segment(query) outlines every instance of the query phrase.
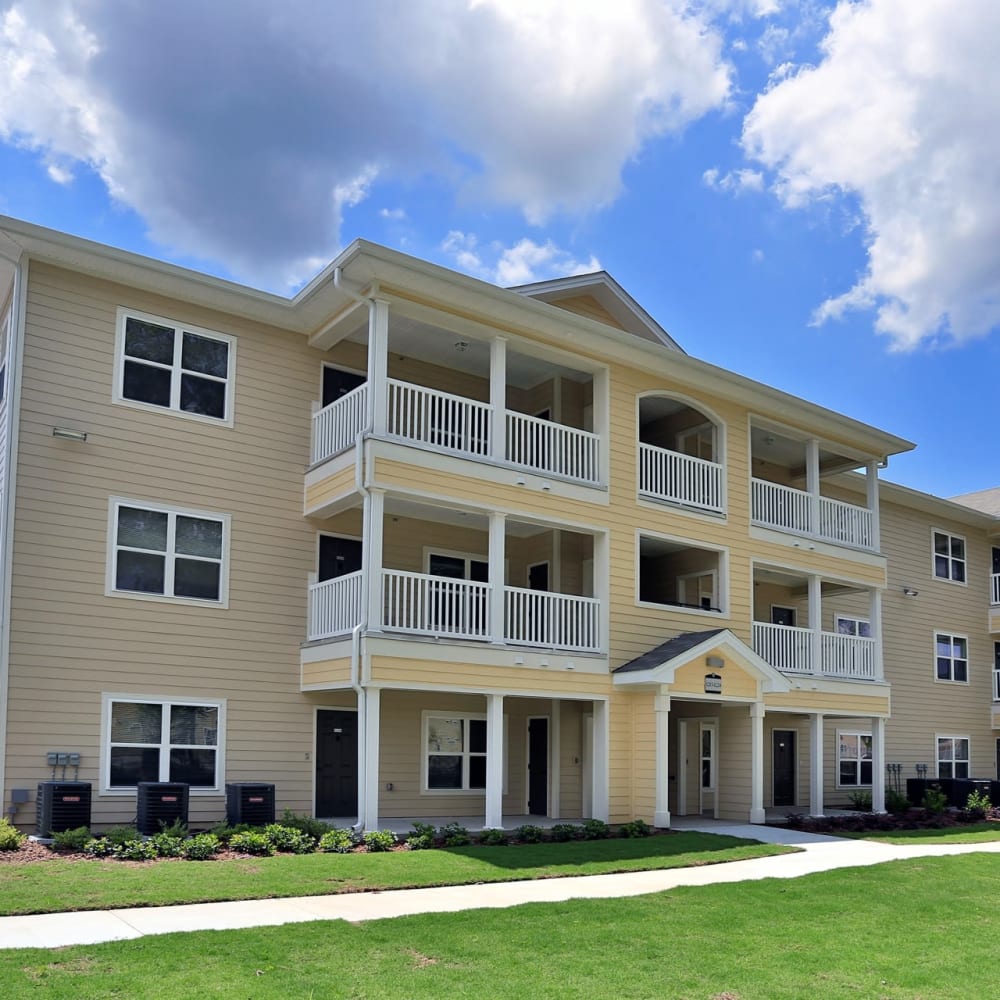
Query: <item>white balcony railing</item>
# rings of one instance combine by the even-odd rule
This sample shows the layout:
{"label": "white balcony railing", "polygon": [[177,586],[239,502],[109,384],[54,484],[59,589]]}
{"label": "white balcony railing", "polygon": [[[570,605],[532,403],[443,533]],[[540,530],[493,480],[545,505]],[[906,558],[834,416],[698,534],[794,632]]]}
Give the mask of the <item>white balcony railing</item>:
{"label": "white balcony railing", "polygon": [[724,512],[723,495],[723,477],[724,467],[720,464],[640,442],[639,447],[640,468],[639,481],[639,492],[659,500],[664,500],[719,513]]}
{"label": "white balcony railing", "polygon": [[504,587],[504,633],[506,643],[551,647],[582,651],[600,651],[600,642],[599,621],[600,602],[596,599],[518,588]]}
{"label": "white balcony railing", "polygon": [[491,451],[491,409],[490,404],[388,378],[388,414],[387,431],[391,435],[470,457],[481,458],[489,456]]}
{"label": "white balcony railing", "polygon": [[314,464],[325,460],[354,445],[358,433],[364,428],[367,412],[367,384],[366,382],[313,414],[312,429],[311,460]]}
{"label": "white balcony railing", "polygon": [[814,650],[814,633],[811,629],[756,622],[752,625],[754,650],[766,661],[783,672],[798,674],[806,673],[855,679],[872,680],[882,679],[877,657],[876,642],[873,638],[853,636],[827,632],[820,632],[820,663],[816,665]]}
{"label": "white balcony railing", "polygon": [[1000,702],[1000,669],[993,669],[993,702]]}
{"label": "white balcony railing", "polygon": [[872,512],[868,509],[826,497],[816,496],[804,491],[763,480],[752,479],[752,520],[756,524],[837,543],[870,550],[874,548],[874,529]]}
{"label": "white balcony railing", "polygon": [[384,628],[403,632],[471,639],[490,639],[489,606],[489,584],[393,570],[382,570],[383,592]]}
{"label": "white balcony railing", "polygon": [[994,606],[1000,606],[1000,573],[993,573],[991,579],[991,604]]}
{"label": "white balcony railing", "polygon": [[312,641],[350,632],[361,620],[362,572],[353,573],[309,585],[308,623],[308,639]]}
{"label": "white balcony railing", "polygon": [[535,471],[574,479],[593,484],[599,483],[599,436],[593,433],[517,412],[506,411],[506,460],[517,466]]}

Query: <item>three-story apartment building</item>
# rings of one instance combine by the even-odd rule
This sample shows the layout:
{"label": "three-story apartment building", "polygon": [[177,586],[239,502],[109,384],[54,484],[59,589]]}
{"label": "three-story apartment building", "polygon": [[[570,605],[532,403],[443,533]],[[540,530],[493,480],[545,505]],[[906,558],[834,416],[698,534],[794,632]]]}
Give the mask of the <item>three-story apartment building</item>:
{"label": "three-story apartment building", "polygon": [[79,754],[78,778],[93,782],[95,823],[130,820],[139,780],[189,781],[194,824],[220,820],[227,781],[274,781],[280,806],[375,828],[385,819],[461,817],[491,828],[524,816],[669,822],[672,813],[761,821],[770,807],[818,813],[866,786],[880,809],[887,763],[944,774],[993,773],[996,682],[990,630],[1000,631],[994,515],[880,483],[877,470],[911,443],[689,356],[604,272],[506,290],[360,240],[289,300],[9,219],[0,220],[2,643],[0,649],[0,785],[18,823],[12,793],[51,776],[50,754]]}

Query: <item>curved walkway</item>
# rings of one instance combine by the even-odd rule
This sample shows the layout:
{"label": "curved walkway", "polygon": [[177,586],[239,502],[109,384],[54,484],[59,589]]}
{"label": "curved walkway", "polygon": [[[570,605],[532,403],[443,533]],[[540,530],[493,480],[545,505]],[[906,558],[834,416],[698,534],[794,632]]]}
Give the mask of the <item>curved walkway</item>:
{"label": "curved walkway", "polygon": [[894,860],[982,852],[1000,854],[1000,842],[962,845],[893,845],[816,835],[779,828],[687,820],[676,823],[677,828],[702,830],[802,848],[801,853],[697,867],[606,875],[363,893],[20,916],[0,917],[0,948],[50,948],[125,939],[172,932],[234,929],[333,919],[357,922],[422,913],[507,907],[536,902],[555,902],[573,899],[627,897],[663,891],[676,887],[772,878],[792,878],[832,869],[872,865]]}

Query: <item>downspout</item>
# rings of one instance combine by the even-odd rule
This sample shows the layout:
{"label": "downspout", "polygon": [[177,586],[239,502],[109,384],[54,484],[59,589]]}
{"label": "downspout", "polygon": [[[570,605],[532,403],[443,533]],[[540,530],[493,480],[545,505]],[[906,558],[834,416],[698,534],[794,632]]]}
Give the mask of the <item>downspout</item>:
{"label": "downspout", "polygon": [[[359,785],[358,790],[358,818],[353,828],[356,833],[363,832],[366,807],[365,796],[367,785],[367,762],[364,750],[366,743],[366,691],[361,682],[361,636],[367,629],[368,601],[362,597],[359,623],[352,629],[351,641],[350,683],[356,695],[358,714],[357,728],[359,749],[358,758]],[[355,488],[366,501],[369,496],[366,473],[367,465],[363,457],[364,442],[373,429],[373,410],[368,406],[366,424],[358,433],[355,442]],[[333,274],[333,286],[359,303],[367,305],[370,313],[374,300],[360,295],[342,282],[342,267],[336,267]],[[363,547],[362,579],[371,582],[371,575],[368,560],[369,545]],[[371,387],[368,393],[371,399]]]}

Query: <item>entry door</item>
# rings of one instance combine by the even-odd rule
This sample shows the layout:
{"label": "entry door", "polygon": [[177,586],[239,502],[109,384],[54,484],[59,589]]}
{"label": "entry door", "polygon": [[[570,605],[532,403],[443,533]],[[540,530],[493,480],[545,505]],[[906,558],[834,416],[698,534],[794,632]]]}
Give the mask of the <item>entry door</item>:
{"label": "entry door", "polygon": [[547,718],[531,718],[528,725],[528,814],[546,816],[548,812],[548,767],[549,751]]}
{"label": "entry door", "polygon": [[699,760],[700,764],[699,775],[700,797],[699,811],[704,815],[718,816],[717,789],[717,725],[713,723],[701,723],[699,727]]}
{"label": "entry door", "polygon": [[316,759],[316,814],[320,817],[351,817],[357,814],[358,751],[357,728],[357,712],[320,709],[317,714]]}
{"label": "entry door", "polygon": [[353,390],[367,381],[366,376],[357,373],[336,368],[325,364],[323,370],[322,399],[322,406],[325,407]]}
{"label": "entry door", "polygon": [[323,581],[346,575],[362,569],[362,544],[361,540],[320,534],[319,550],[318,581]]}
{"label": "entry door", "polygon": [[772,735],[773,747],[773,806],[795,806],[795,789],[796,734],[794,731],[774,730]]}

